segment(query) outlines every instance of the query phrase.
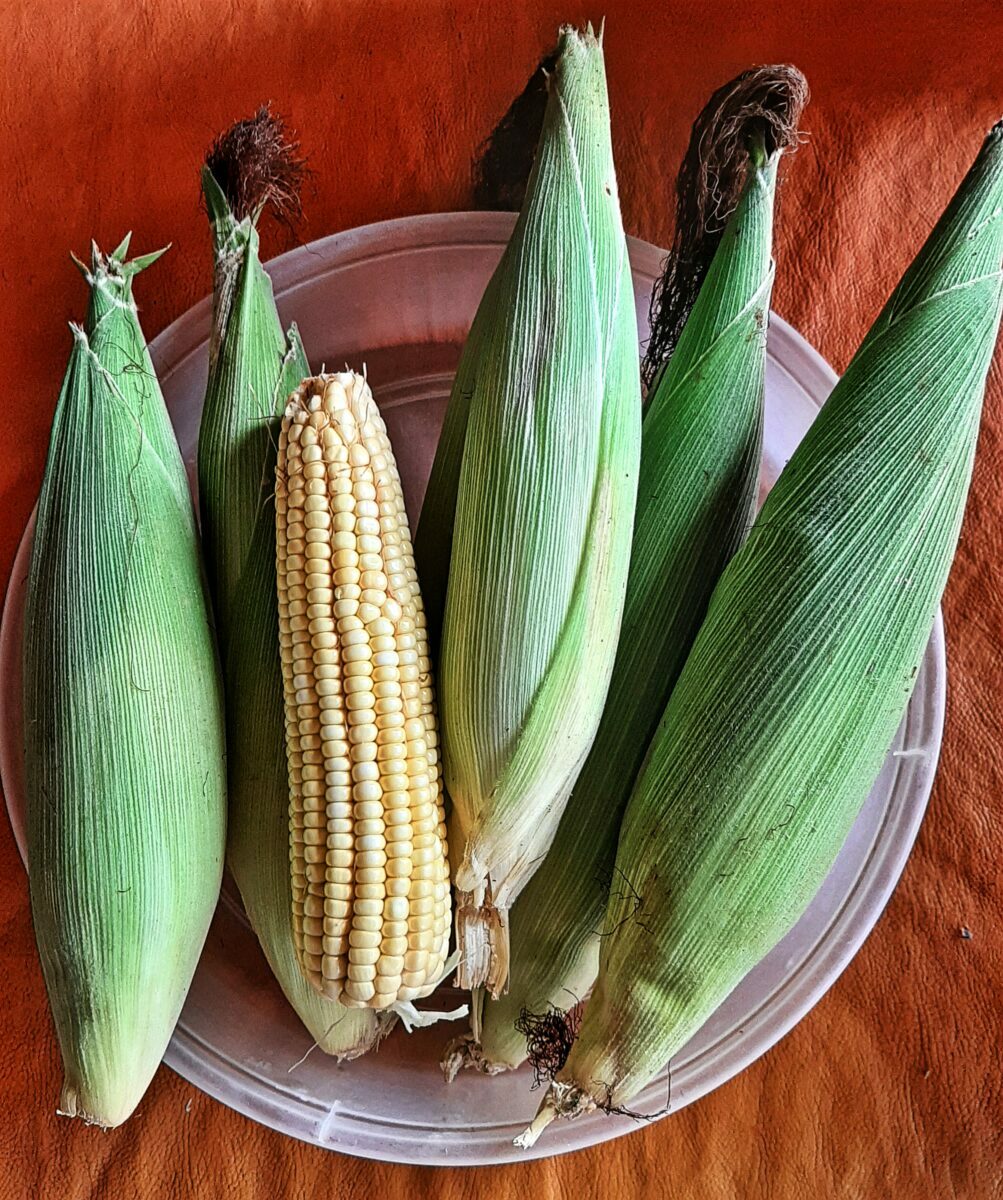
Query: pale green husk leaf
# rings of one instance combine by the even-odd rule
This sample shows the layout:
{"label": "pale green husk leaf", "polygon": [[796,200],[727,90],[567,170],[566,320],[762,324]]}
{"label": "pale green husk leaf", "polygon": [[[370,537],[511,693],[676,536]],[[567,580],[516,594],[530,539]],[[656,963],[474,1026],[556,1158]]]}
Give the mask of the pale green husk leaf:
{"label": "pale green husk leaf", "polygon": [[475,325],[474,359],[466,354],[454,399],[466,415],[447,419],[447,456],[463,438],[439,670],[445,778],[453,806],[451,837],[462,987],[485,982],[496,992],[507,978],[506,910],[542,859],[594,735],[612,667],[625,587],[639,450],[640,400],[633,291],[617,197],[601,46],[593,35],[565,29],[541,139],[523,210]]}
{"label": "pale green husk leaf", "polygon": [[526,1058],[526,1036],[515,1027],[521,1014],[570,1009],[584,997],[596,976],[607,895],[626,886],[613,871],[621,816],[647,749],[697,631],[720,573],[744,538],[754,513],[762,438],[762,413],[767,318],[774,271],[770,251],[778,153],[771,161],[750,162],[745,192],[730,220],[675,351],[655,385],[644,417],[636,519],[620,642],[603,719],[548,856],[517,901],[511,914],[512,980],[508,994],[484,1005],[477,1065],[515,1067]]}
{"label": "pale green husk leaf", "polygon": [[92,290],[86,326],[74,330],[74,346],[55,414],[36,522],[25,613],[24,698],[28,849],[33,920],[65,1071],[60,1111],[105,1126],[116,1126],[134,1111],[160,1061],[179,1015],[214,911],[222,872],[225,834],[224,737],[222,693],[192,507],[183,465],[136,315],[130,281],[154,256],[127,263],[125,242],[107,259],[96,250],[85,273]]}
{"label": "pale green husk leaf", "polygon": [[1003,303],[1003,127],[996,126],[957,194],[769,496],[745,545],[722,577],[627,808],[617,854],[617,868],[631,883],[631,893],[611,896],[598,980],[580,1034],[526,1143],[535,1137],[551,1114],[628,1103],[687,1041],[740,980],[791,928],[823,881],[880,767],[911,693],[954,552],[970,479],[985,383]]}
{"label": "pale green husk leaf", "polygon": [[232,640],[226,670],[230,792],[227,863],[240,891],[246,913],[271,969],[293,1008],[322,1050],[339,1058],[354,1058],[371,1048],[390,1027],[370,1010],[349,1009],[320,995],[305,978],[296,956],[292,926],[292,891],[289,858],[289,791],[284,739],[284,713],[275,582],[275,522],[273,501],[269,497],[262,507],[232,613]]}

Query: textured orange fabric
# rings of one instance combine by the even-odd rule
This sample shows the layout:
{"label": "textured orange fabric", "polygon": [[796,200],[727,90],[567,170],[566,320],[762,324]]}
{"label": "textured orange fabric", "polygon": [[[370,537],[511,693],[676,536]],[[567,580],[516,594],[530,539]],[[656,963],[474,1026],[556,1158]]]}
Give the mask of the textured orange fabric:
{"label": "textured orange fabric", "polygon": [[[788,168],[781,207],[775,304],[840,370],[977,150],[982,133],[1003,110],[1003,11],[996,0],[759,4],[720,0],[675,0],[673,4],[521,0],[508,4],[431,0],[36,0],[0,6],[5,87],[0,106],[0,569],[5,577],[40,479],[50,417],[70,344],[65,321],[83,314],[83,288],[66,255],[95,237],[107,247],[131,227],[139,251],[174,242],[172,253],[140,282],[142,317],[151,337],[210,289],[208,240],[196,193],[199,158],[214,132],[269,98],[289,117],[317,169],[304,239],[382,218],[470,205],[470,159],[563,21],[606,16],[606,48],[623,208],[628,231],[664,245],[670,240],[672,180],[694,115],[713,88],[751,63],[790,60],[807,72],[814,95],[804,123],[811,136]],[[775,1049],[712,1097],[626,1139],[563,1159],[483,1171],[418,1170],[360,1162],[292,1142],[221,1107],[164,1068],[129,1126],[107,1135],[55,1117],[59,1072],[29,920],[26,883],[6,821],[0,820],[0,950],[6,1009],[0,1028],[0,1197],[275,1197],[399,1195],[469,1197],[663,1196],[744,1200],[831,1197],[987,1198],[1003,1194],[1000,1067],[1003,753],[999,743],[1000,638],[1003,621],[1003,378],[998,355],[991,378],[972,498],[946,600],[950,679],[946,739],[930,813],[892,904],[857,958],[822,1003]],[[272,229],[268,253],[288,246]]]}

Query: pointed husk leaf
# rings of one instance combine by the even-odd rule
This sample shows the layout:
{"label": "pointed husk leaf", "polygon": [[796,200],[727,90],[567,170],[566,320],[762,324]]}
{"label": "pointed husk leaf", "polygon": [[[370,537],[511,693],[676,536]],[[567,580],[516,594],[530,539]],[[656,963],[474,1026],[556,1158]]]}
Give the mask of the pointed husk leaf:
{"label": "pointed husk leaf", "polygon": [[549,847],[569,792],[594,736],[612,667],[625,587],[639,453],[640,399],[636,327],[630,271],[617,197],[601,46],[592,33],[564,29],[541,141],[521,216],[475,325],[474,355],[464,357],[459,386],[473,385],[469,396],[454,391],[462,444],[440,665],[440,689],[446,783],[453,803],[452,835],[461,985],[503,988],[507,974],[506,911]]}
{"label": "pointed husk leaf", "polygon": [[42,965],[64,1064],[61,1112],[104,1126],[118,1125],[134,1110],[165,1051],[191,980],[219,893],[225,839],[224,728],[221,684],[201,566],[195,521],[184,468],[132,302],[132,276],[153,257],[125,262],[125,243],[111,257],[95,252],[85,274],[92,290],[87,320],[76,336],[54,420],[36,522],[25,613],[24,696],[28,850],[33,917]]}
{"label": "pointed husk leaf", "polygon": [[225,661],[234,596],[245,564],[263,495],[272,486],[265,473],[276,435],[276,419],[289,390],[301,380],[296,368],[309,372],[294,328],[286,335],[276,309],[271,282],[260,261],[258,233],[251,216],[238,221],[208,166],[203,167],[202,184],[211,223],[215,261],[209,373],[199,433],[198,470],[202,533],[221,649]]}

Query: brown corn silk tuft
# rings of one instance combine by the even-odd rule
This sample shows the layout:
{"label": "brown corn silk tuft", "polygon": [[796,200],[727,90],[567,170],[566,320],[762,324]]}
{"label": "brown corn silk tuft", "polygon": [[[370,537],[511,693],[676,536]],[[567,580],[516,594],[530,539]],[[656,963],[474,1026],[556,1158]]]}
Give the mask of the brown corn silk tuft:
{"label": "brown corn silk tuft", "polygon": [[730,217],[737,206],[745,181],[746,148],[753,130],[762,136],[766,156],[796,147],[801,115],[810,95],[804,74],[790,64],[752,68],[716,90],[693,127],[688,147],[677,177],[675,234],[665,270],[652,291],[649,320],[651,332],[642,365],[642,382],[650,391],[658,373],[670,359]]}
{"label": "brown corn silk tuft", "polygon": [[268,105],[262,105],[254,116],[236,122],[216,138],[206,156],[205,164],[222,190],[237,222],[250,217],[254,222],[267,206],[278,221],[293,226],[303,218],[302,189],[308,174],[305,159],[301,156],[299,142],[292,138],[283,118],[273,113]]}
{"label": "brown corn silk tuft", "polygon": [[523,1009],[515,1023],[516,1031],[526,1039],[527,1058],[534,1071],[534,1088],[552,1080],[566,1062],[581,1025],[581,1010],[577,1007],[567,1012],[554,1008],[539,1014]]}

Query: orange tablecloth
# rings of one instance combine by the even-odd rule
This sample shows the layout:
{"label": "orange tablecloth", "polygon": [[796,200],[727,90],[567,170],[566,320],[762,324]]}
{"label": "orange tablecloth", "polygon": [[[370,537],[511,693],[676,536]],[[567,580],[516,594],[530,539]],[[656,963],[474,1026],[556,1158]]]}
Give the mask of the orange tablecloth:
{"label": "orange tablecloth", "polygon": [[[664,246],[671,235],[671,187],[690,123],[712,89],[751,63],[792,60],[808,74],[814,97],[804,121],[811,138],[789,166],[781,205],[775,304],[840,370],[974,155],[983,132],[1003,111],[1003,10],[991,0],[761,4],[714,0],[492,3],[431,0],[143,0],[36,0],[0,6],[5,86],[0,105],[0,448],[0,567],[5,577],[40,480],[49,422],[70,342],[65,322],[83,313],[84,291],[66,253],[84,251],[92,235],[108,248],[130,227],[137,252],[174,242],[174,249],[138,286],[145,329],[151,337],[210,289],[209,243],[196,188],[200,157],[213,133],[270,98],[300,133],[316,172],[304,239],[388,217],[470,206],[470,159],[563,21],[606,17],[606,49],[625,222],[629,231]],[[868,943],[828,996],[782,1043],[738,1078],[689,1109],[625,1139],[564,1159],[485,1171],[420,1170],[355,1161],[288,1140],[216,1104],[164,1068],[129,1125],[108,1135],[55,1117],[60,1072],[29,921],[26,881],[6,822],[0,819],[0,952],[6,1012],[0,1026],[0,1197],[275,1197],[405,1195],[472,1197],[662,1196],[743,1200],[835,1197],[986,1198],[1003,1194],[1000,1068],[1003,754],[999,741],[1003,559],[1000,491],[1003,382],[998,356],[990,382],[972,498],[945,604],[950,671],[946,739],[931,809],[902,882]],[[272,230],[270,254],[289,244]]]}

